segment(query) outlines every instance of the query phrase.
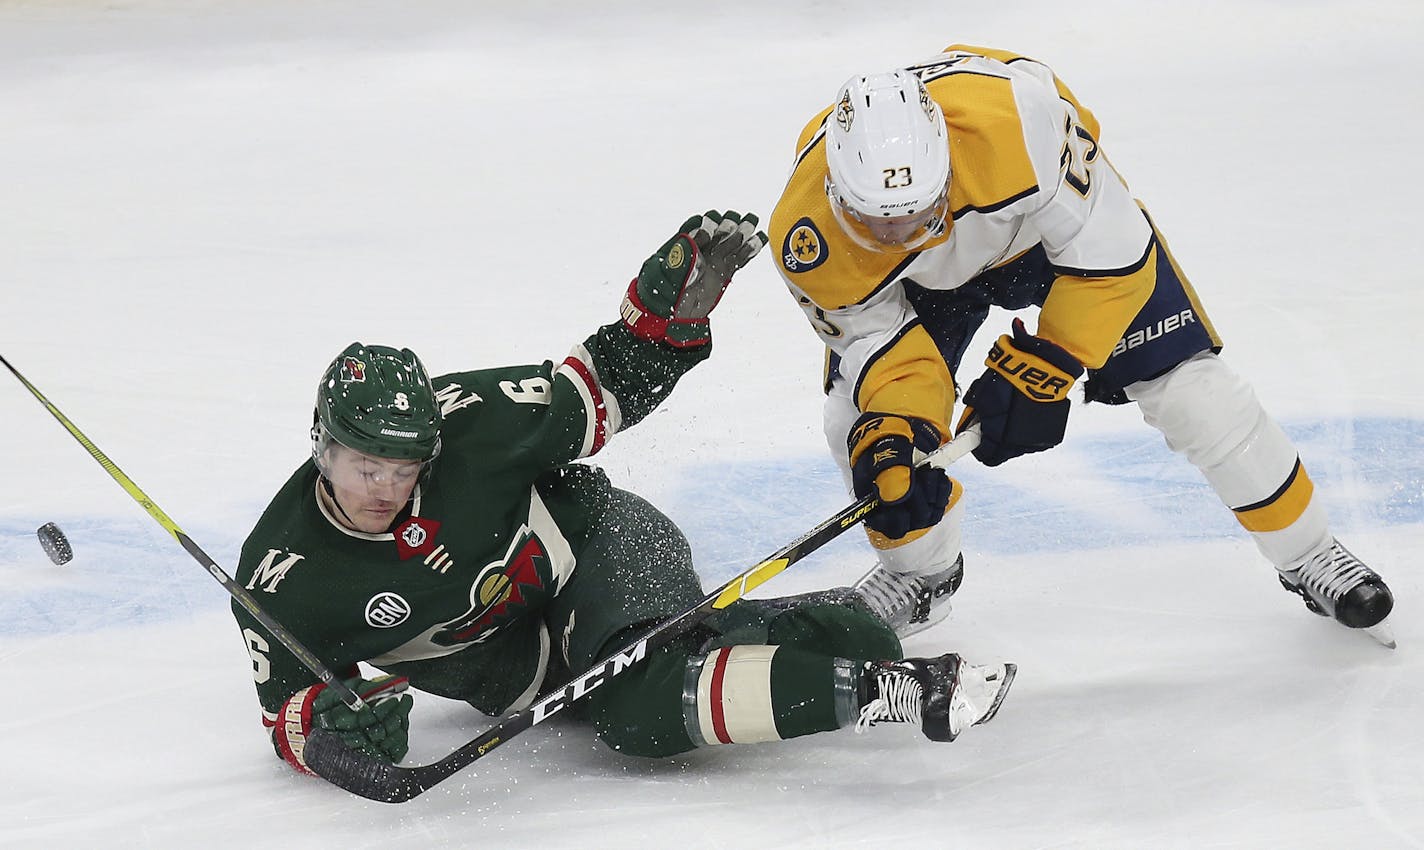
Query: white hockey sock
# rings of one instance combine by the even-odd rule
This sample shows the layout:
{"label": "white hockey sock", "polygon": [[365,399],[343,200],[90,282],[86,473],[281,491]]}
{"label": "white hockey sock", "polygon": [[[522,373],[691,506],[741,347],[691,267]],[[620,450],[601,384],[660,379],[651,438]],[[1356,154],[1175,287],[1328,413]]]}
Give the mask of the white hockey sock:
{"label": "white hockey sock", "polygon": [[1138,403],[1146,422],[1162,432],[1169,447],[1195,464],[1218,495],[1251,534],[1261,552],[1278,567],[1292,563],[1330,539],[1326,517],[1292,442],[1261,406],[1252,388],[1216,355],[1204,351],[1162,376],[1127,387],[1127,395]]}

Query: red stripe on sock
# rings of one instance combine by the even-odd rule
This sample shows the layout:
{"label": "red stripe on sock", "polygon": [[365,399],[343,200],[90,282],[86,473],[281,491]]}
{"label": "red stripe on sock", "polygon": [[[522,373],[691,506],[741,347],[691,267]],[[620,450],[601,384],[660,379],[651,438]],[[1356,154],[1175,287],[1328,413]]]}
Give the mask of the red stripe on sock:
{"label": "red stripe on sock", "polygon": [[724,744],[731,744],[732,740],[727,730],[725,713],[723,702],[724,680],[728,658],[730,654],[730,648],[722,648],[717,651],[717,657],[712,674],[712,680],[710,684],[710,692],[711,704],[710,709],[714,733],[719,743]]}

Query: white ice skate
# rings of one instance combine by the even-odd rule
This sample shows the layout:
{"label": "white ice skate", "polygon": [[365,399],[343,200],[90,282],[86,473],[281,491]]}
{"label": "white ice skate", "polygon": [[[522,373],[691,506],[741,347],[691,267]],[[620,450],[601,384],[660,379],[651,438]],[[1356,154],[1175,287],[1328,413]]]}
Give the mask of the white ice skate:
{"label": "white ice skate", "polygon": [[918,724],[926,737],[936,741],[953,741],[965,728],[989,722],[997,713],[1016,674],[1016,665],[1009,663],[978,666],[967,664],[956,654],[951,653],[934,658],[908,658],[900,661],[868,662],[862,672],[863,705],[855,728],[859,734],[872,725],[889,722],[904,722]]}
{"label": "white ice skate", "polygon": [[854,583],[852,589],[861,595],[872,610],[895,631],[898,637],[904,638],[925,630],[945,619],[951,612],[950,598],[960,586],[963,576],[963,557],[961,553],[947,570],[929,576],[893,572],[880,563]]}
{"label": "white ice skate", "polygon": [[1393,606],[1393,595],[1382,578],[1332,538],[1329,542],[1302,559],[1284,568],[1278,568],[1282,585],[1288,590],[1301,596],[1310,610],[1323,616],[1332,617],[1346,627],[1363,630],[1385,646],[1395,649],[1395,641],[1387,620]]}

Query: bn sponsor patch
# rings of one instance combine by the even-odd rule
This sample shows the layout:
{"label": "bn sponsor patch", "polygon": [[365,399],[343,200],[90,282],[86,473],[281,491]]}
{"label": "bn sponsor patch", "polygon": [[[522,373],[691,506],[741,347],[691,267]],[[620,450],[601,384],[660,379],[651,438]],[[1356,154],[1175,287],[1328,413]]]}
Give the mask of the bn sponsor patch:
{"label": "bn sponsor patch", "polygon": [[374,628],[392,628],[403,623],[410,617],[412,610],[411,605],[400,595],[386,590],[374,596],[365,605],[364,616],[366,623]]}

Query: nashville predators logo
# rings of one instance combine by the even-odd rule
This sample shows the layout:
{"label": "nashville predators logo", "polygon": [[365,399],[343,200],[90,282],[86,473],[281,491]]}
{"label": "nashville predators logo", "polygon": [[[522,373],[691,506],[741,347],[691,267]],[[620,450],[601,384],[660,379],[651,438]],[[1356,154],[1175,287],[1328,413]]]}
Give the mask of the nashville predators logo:
{"label": "nashville predators logo", "polygon": [[431,639],[436,645],[449,646],[484,640],[502,626],[526,613],[547,595],[546,577],[551,575],[551,567],[548,554],[542,543],[532,531],[525,527],[513,542],[505,558],[491,563],[481,570],[470,589],[471,605],[468,611],[438,630]]}
{"label": "nashville predators logo", "polygon": [[855,115],[855,110],[852,104],[849,90],[845,90],[841,99],[835,108],[834,113],[835,120],[842,132],[848,133],[854,121]]}
{"label": "nashville predators logo", "polygon": [[935,110],[935,105],[924,85],[921,82],[918,86],[919,92],[919,103],[927,118],[933,123],[936,119]]}
{"label": "nashville predators logo", "polygon": [[823,237],[809,217],[803,217],[790,229],[783,245],[783,264],[788,272],[799,273],[810,271],[823,263],[828,255]]}

